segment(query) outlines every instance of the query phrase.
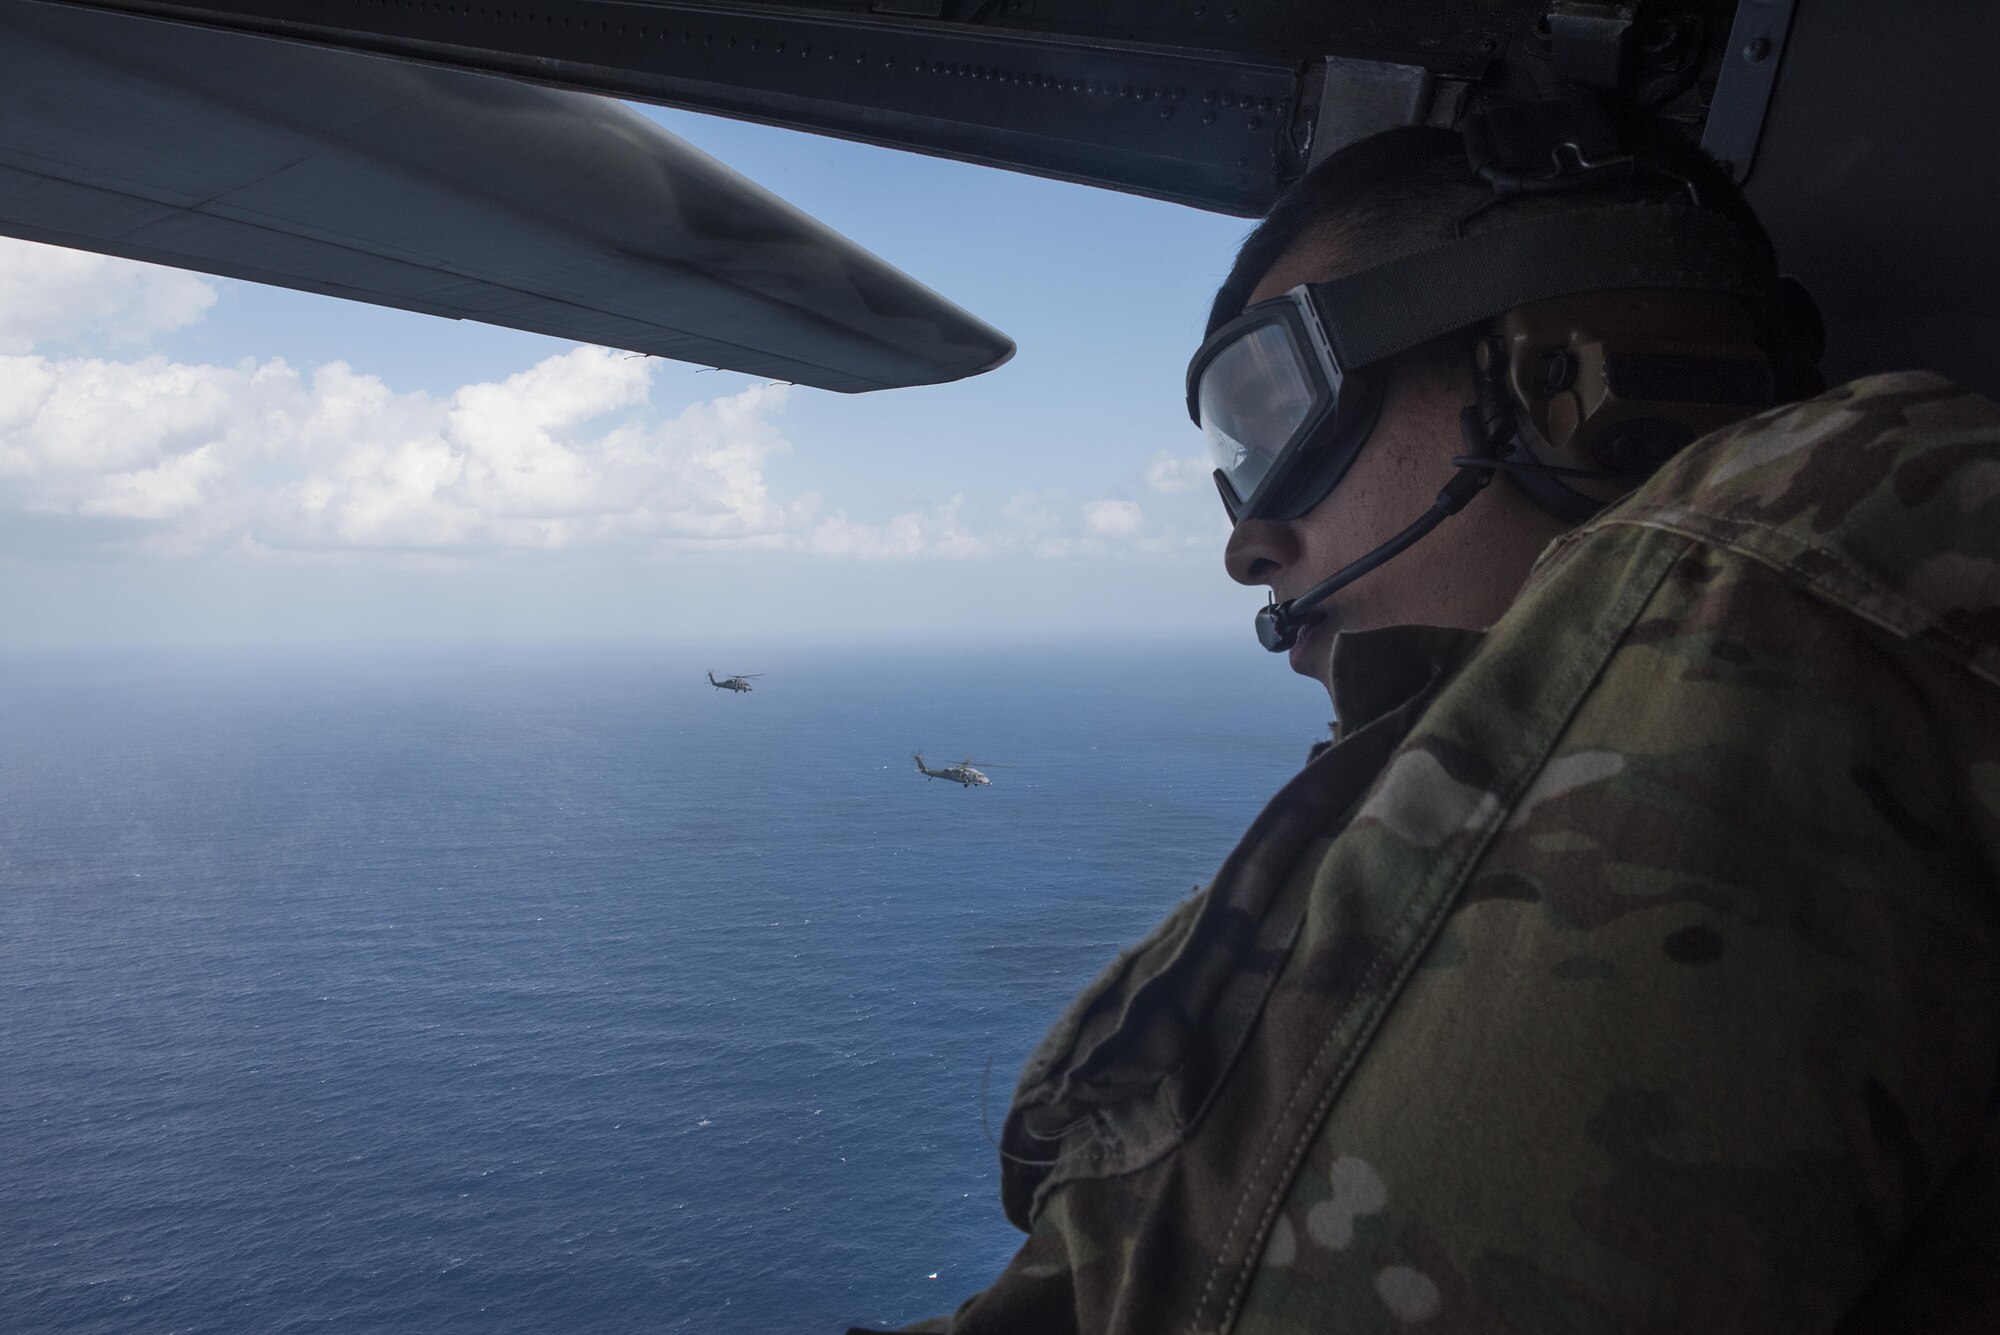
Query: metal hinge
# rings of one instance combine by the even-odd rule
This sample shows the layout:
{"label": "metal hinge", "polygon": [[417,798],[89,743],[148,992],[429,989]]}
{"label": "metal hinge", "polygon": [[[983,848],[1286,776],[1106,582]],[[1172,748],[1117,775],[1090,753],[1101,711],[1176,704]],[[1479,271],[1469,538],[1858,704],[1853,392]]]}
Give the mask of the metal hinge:
{"label": "metal hinge", "polygon": [[1703,133],[1702,147],[1726,165],[1739,183],[1747,177],[1754,162],[1793,17],[1794,0],[1739,0],[1719,79]]}

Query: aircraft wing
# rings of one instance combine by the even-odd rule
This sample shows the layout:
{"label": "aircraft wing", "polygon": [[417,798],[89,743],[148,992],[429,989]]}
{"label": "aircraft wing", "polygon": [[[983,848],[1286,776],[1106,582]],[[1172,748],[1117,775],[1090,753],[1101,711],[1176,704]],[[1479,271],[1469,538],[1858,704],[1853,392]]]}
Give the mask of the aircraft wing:
{"label": "aircraft wing", "polygon": [[1000,365],[1014,350],[1007,337],[828,228],[616,102],[490,76],[196,26],[27,0],[0,0],[0,234],[691,361],[848,393],[953,380]]}

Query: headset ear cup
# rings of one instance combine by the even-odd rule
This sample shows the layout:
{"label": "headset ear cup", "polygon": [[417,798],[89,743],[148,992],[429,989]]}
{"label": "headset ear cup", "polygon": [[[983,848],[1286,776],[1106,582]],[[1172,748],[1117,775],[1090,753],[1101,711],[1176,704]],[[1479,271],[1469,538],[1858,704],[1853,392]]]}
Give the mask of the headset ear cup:
{"label": "headset ear cup", "polygon": [[1818,366],[1825,350],[1825,326],[1819,307],[1806,286],[1792,275],[1780,275],[1770,294],[1771,336],[1778,401],[1784,404],[1812,397],[1824,391],[1826,384]]}
{"label": "headset ear cup", "polygon": [[[1553,462],[1541,458],[1529,442],[1521,423],[1533,420],[1534,407],[1520,392],[1521,378],[1503,373],[1505,351],[1498,339],[1483,341],[1484,356],[1476,366],[1478,413],[1485,436],[1484,449],[1472,452],[1503,461],[1535,465]],[[1507,481],[1535,505],[1566,524],[1581,524],[1603,510],[1604,504],[1573,489],[1554,476],[1539,472],[1505,469]]]}

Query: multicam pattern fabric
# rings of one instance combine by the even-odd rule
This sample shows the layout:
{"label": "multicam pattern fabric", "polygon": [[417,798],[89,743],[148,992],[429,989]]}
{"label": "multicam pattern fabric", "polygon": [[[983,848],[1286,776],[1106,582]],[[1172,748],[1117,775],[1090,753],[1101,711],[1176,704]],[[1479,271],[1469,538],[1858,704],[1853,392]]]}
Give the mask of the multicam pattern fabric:
{"label": "multicam pattern fabric", "polygon": [[1086,990],[1027,1066],[1003,1135],[1005,1206],[1029,1239],[993,1286],[929,1328],[965,1335],[1060,1332],[1791,1332],[2000,1331],[2000,408],[1927,375],[1864,380],[1700,441],[1627,502],[1553,546],[1511,613],[1484,636],[1407,627],[1340,637],[1332,682],[1343,735],[1275,798],[1211,883]]}

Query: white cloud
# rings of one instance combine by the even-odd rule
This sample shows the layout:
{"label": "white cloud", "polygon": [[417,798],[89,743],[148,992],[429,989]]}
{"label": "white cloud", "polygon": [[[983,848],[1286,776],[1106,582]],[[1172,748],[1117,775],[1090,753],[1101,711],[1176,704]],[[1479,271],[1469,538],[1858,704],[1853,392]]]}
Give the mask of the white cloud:
{"label": "white cloud", "polygon": [[1219,553],[1230,528],[1216,506],[1179,502],[1165,503],[1166,517],[1147,514],[1138,503],[1118,498],[1077,502],[1064,490],[1053,489],[1015,494],[1000,511],[1007,524],[1001,536],[989,544],[994,551],[1026,553],[1043,560],[1107,560],[1130,556],[1179,560],[1206,560]]}
{"label": "white cloud", "polygon": [[[700,549],[795,551],[842,559],[969,559],[1006,549],[1029,506],[1040,532],[1080,522],[1060,495],[1009,507],[1009,532],[982,536],[967,519],[964,496],[869,523],[827,509],[816,493],[776,500],[765,477],[768,460],[792,448],[777,424],[792,389],[763,384],[656,419],[646,409],[652,363],[603,349],[577,348],[497,382],[465,386],[449,395],[402,394],[337,362],[304,375],[280,360],[224,366],[181,364],[156,356],[124,364],[89,358],[0,357],[0,509],[129,521],[125,536],[167,553],[200,551],[453,553],[495,549],[627,548],[672,553]],[[1114,501],[1084,505],[1081,522],[1101,536],[1132,532],[1137,507]]]}
{"label": "white cloud", "polygon": [[970,531],[962,521],[963,496],[954,496],[950,501],[927,512],[908,512],[876,525],[850,523],[843,514],[815,523],[806,536],[805,548],[816,554],[845,557],[910,559],[922,556],[959,559],[990,555],[994,545]]}
{"label": "white cloud", "polygon": [[790,447],[774,422],[790,391],[762,385],[650,422],[644,410],[651,366],[610,351],[579,347],[498,382],[466,386],[447,396],[399,393],[336,362],[305,376],[281,361],[223,366],[178,364],[156,356],[125,364],[87,358],[0,357],[0,507],[151,522],[150,535],[182,548],[248,544],[273,549],[555,547],[676,538],[753,539],[798,528],[811,514],[770,502],[763,473],[765,459]]}
{"label": "white cloud", "polygon": [[1144,515],[1138,503],[1124,500],[1101,500],[1086,503],[1082,508],[1085,532],[1091,536],[1105,538],[1126,538],[1137,534],[1144,524]]}
{"label": "white cloud", "polygon": [[203,445],[189,453],[173,456],[152,467],[107,477],[99,493],[79,505],[82,514],[124,518],[157,520],[188,511],[204,500],[204,487],[220,475],[222,467],[212,445]]}
{"label": "white cloud", "polygon": [[217,299],[213,284],[193,274],[39,243],[0,238],[0,353],[27,353],[37,342],[59,342],[90,335],[102,336],[117,344],[141,343],[155,334],[181,328],[199,319]]}
{"label": "white cloud", "polygon": [[[1012,553],[1095,559],[1186,550],[1197,544],[1172,521],[1151,520],[1133,500],[1077,498],[1060,489],[1016,494],[985,524],[962,494],[938,505],[904,503],[879,523],[828,507],[818,494],[776,498],[767,479],[769,461],[792,449],[780,423],[792,389],[763,384],[663,415],[648,403],[655,362],[604,349],[577,347],[507,377],[442,394],[400,393],[339,361],[303,371],[277,359],[194,365],[154,353],[125,360],[47,351],[68,338],[135,342],[199,319],[216,298],[213,285],[192,275],[50,247],[0,241],[0,511],[79,520],[73,527],[36,525],[39,544],[70,532],[76,545],[110,545],[160,554],[390,553],[419,563],[502,549],[615,549],[669,556],[696,550],[776,551],[852,560],[972,559]],[[1161,455],[1146,472],[1154,491],[1187,490],[1181,474],[1200,477],[1199,463]]]}
{"label": "white cloud", "polygon": [[1044,534],[1061,527],[1066,523],[1069,501],[1068,493],[1057,489],[1018,493],[1008,500],[1002,510],[1003,517],[1016,532],[1023,534]]}
{"label": "white cloud", "polygon": [[1196,489],[1209,481],[1213,463],[1204,455],[1178,457],[1169,451],[1162,451],[1148,464],[1145,475],[1148,486],[1155,492],[1165,494],[1183,493]]}

